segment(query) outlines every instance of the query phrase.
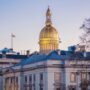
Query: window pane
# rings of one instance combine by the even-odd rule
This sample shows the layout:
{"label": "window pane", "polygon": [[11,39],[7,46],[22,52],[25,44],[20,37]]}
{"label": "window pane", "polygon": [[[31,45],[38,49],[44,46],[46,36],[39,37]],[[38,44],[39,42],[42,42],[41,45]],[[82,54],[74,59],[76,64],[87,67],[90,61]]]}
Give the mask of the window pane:
{"label": "window pane", "polygon": [[71,82],[75,82],[76,80],[76,73],[71,73],[70,76],[70,80]]}
{"label": "window pane", "polygon": [[36,80],[35,73],[33,76],[33,80],[35,81]]}
{"label": "window pane", "polygon": [[81,80],[86,79],[87,79],[87,74],[85,73],[81,73]]}
{"label": "window pane", "polygon": [[16,81],[18,84],[18,77],[16,77]]}
{"label": "window pane", "polygon": [[29,78],[29,82],[32,82],[32,75],[30,75]]}
{"label": "window pane", "polygon": [[27,82],[27,76],[25,76],[25,82]]}
{"label": "window pane", "polygon": [[55,81],[60,81],[60,73],[55,73]]}
{"label": "window pane", "polygon": [[43,80],[43,73],[41,73],[40,76],[40,80]]}

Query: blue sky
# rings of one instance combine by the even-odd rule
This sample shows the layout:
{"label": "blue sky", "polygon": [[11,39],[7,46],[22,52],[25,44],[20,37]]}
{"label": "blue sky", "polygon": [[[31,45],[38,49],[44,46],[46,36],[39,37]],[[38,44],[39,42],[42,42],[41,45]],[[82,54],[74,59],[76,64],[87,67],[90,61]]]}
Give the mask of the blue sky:
{"label": "blue sky", "polygon": [[60,49],[67,49],[68,46],[76,44],[79,42],[79,36],[80,36],[82,32],[79,28],[83,22],[85,18],[89,18],[90,16],[90,0],[0,0],[0,37],[0,49],[6,47],[10,48],[11,46],[11,33],[13,33],[17,36],[14,39],[14,49],[18,51],[22,50],[26,50],[28,49],[32,51],[30,52],[38,50],[39,48],[38,42],[39,38],[39,34],[42,28],[44,27],[45,23],[45,15],[48,5],[50,6],[52,14],[52,19],[53,25],[57,30],[61,39],[62,43],[60,45]]}

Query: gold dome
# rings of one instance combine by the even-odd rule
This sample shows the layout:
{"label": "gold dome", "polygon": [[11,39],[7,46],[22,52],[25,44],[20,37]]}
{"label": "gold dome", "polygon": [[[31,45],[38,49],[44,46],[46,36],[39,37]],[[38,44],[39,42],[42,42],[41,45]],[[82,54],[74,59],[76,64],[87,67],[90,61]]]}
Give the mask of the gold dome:
{"label": "gold dome", "polygon": [[[50,25],[46,26],[42,29],[40,33],[39,40],[46,40],[44,39],[48,40],[46,39],[50,40],[49,39],[53,41],[54,40],[56,40],[56,43],[59,39],[59,37],[58,33],[54,27]],[[39,43],[42,44],[42,43],[43,42]],[[48,41],[48,43],[49,43],[49,42]]]}
{"label": "gold dome", "polygon": [[51,17],[51,13],[49,8],[48,7],[46,14],[46,25],[41,31],[39,37],[39,38],[40,52],[47,53],[53,50],[57,50],[59,47],[59,36],[57,30],[52,26]]}

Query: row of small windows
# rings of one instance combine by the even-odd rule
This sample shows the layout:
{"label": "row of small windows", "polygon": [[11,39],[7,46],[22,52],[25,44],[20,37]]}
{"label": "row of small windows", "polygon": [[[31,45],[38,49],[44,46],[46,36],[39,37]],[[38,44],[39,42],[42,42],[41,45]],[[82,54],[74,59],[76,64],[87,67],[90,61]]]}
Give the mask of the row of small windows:
{"label": "row of small windows", "polygon": [[[77,76],[77,73],[73,72],[71,73],[70,74],[70,82],[76,82],[77,77],[76,79]],[[81,82],[83,80],[87,80],[87,73],[83,72],[81,74],[80,72],[80,76]],[[90,76],[89,74],[89,78],[90,80]]]}
{"label": "row of small windows", "polygon": [[[33,78],[34,83],[36,80],[36,75],[35,74],[31,75],[33,74],[29,75],[29,82],[32,82],[32,76]],[[43,79],[43,73],[41,73],[40,76],[40,81],[44,80]],[[25,82],[26,84],[28,80],[28,76],[26,75],[25,75]]]}
{"label": "row of small windows", "polygon": [[[61,80],[62,76],[61,78],[61,73],[59,72],[55,72],[54,75],[54,81],[55,83],[59,83],[60,85]],[[70,75],[70,82],[73,83],[71,82],[76,83],[76,78],[77,80],[76,76],[77,78],[77,73],[75,72],[71,72]],[[83,80],[87,80],[87,73],[82,73],[80,74],[81,80],[82,81]],[[41,73],[40,76],[40,85],[44,84],[43,83],[43,73]],[[29,76],[29,81],[32,82],[32,75]],[[43,86],[42,85],[40,90],[43,90]],[[34,82],[35,80],[35,74],[34,76]],[[60,90],[60,88],[55,89],[58,90]]]}
{"label": "row of small windows", "polygon": [[[28,90],[29,87],[29,90],[33,90],[31,89],[36,90],[35,85],[36,79],[36,75],[34,74],[32,74],[28,76],[26,74],[25,77],[25,84],[28,83],[28,77],[29,79],[29,83],[32,85],[28,87],[26,86],[25,85],[25,90]],[[44,77],[43,73],[40,73],[39,78],[40,82],[39,80],[40,84],[39,83],[40,90],[44,90],[44,89],[43,85],[44,87],[43,79],[44,81]],[[54,79],[55,83],[60,83],[61,76],[59,72],[55,72],[57,73],[54,73]],[[60,88],[56,88],[56,90],[60,90]]]}
{"label": "row of small windows", "polygon": [[18,83],[18,77],[7,77],[5,80],[6,83],[9,83],[7,82],[11,83],[15,82]]}
{"label": "row of small windows", "polygon": [[[36,74],[32,74],[28,75],[25,75],[24,78],[24,85],[25,89],[23,90],[36,90]],[[76,83],[77,79],[77,76],[79,76],[82,82],[82,80],[87,80],[87,75],[89,75],[88,78],[89,76],[89,81],[90,79],[90,74],[85,72],[80,73],[78,74],[75,72],[71,72],[70,75],[70,82],[73,83],[71,82]],[[18,83],[18,77],[8,77],[5,79],[5,83],[8,85],[11,85],[9,84],[14,82],[15,83],[13,84]],[[45,74],[41,73],[39,75],[39,86],[40,90],[44,90],[44,75]],[[58,86],[60,84],[61,80],[62,77],[60,72],[55,72],[54,75],[54,81],[55,83],[59,83]],[[54,90],[60,90],[60,87],[58,87]],[[72,90],[77,90],[75,89],[69,89]],[[70,86],[70,88],[71,88],[71,87]]]}
{"label": "row of small windows", "polygon": [[[25,89],[26,90],[28,90],[29,87],[29,90],[33,90],[31,89],[36,90],[36,75],[34,74],[30,74],[29,76],[27,75],[23,76],[25,77],[24,80],[25,82],[24,83],[25,87],[24,85]],[[40,73],[39,79],[40,77],[40,82],[39,87],[40,85],[40,90],[43,90],[43,73]],[[29,81],[28,82],[28,80],[29,80]]]}
{"label": "row of small windows", "polygon": [[[60,81],[61,77],[60,73],[59,72],[55,72],[57,73],[54,73],[54,77],[55,81]],[[34,74],[35,75],[31,75],[33,74],[29,75],[29,82],[32,82],[32,78],[34,82],[35,80],[36,82],[36,75]],[[44,79],[43,74],[44,73],[40,73],[40,77],[39,77],[41,82],[42,80],[43,82],[43,77]],[[28,76],[26,75],[25,75],[25,82],[26,84],[28,80]]]}
{"label": "row of small windows", "polygon": [[[70,75],[70,82],[72,83],[76,83],[77,79],[77,76],[79,76],[79,79],[81,80],[81,84],[83,81],[84,83],[83,82],[84,86],[86,82],[85,81],[89,80],[90,82],[90,73],[82,72],[81,73],[71,72]],[[61,78],[62,78],[60,73],[56,73],[54,74],[55,82],[55,83],[59,83],[60,85]],[[72,85],[67,89],[70,90],[76,90],[76,86],[72,86]],[[88,90],[87,87],[84,87],[83,84],[81,88],[80,86],[81,90]],[[61,87],[59,85],[57,88],[57,84],[55,90],[61,90]],[[63,90],[64,90],[64,89],[63,88]]]}

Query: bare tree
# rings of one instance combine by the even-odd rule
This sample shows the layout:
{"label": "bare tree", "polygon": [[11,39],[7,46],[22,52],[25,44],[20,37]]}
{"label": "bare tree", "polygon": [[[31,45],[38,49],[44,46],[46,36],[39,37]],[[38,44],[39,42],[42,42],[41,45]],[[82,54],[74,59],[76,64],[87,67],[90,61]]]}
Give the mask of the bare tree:
{"label": "bare tree", "polygon": [[85,19],[85,20],[80,28],[81,30],[82,28],[84,32],[83,33],[81,37],[80,36],[81,42],[84,46],[85,44],[85,49],[86,51],[90,51],[90,17],[89,19]]}

